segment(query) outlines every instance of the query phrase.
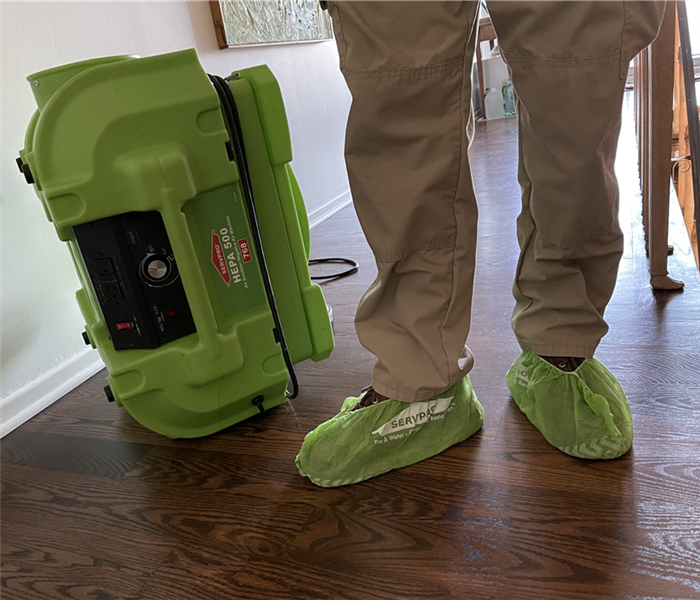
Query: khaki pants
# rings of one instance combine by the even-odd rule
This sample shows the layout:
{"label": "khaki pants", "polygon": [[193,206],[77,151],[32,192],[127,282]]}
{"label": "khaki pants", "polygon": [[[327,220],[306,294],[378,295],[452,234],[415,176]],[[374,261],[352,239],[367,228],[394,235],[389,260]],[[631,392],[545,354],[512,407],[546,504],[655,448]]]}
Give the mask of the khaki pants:
{"label": "khaki pants", "polygon": [[[364,232],[377,260],[378,276],[362,298],[355,321],[359,342],[377,357],[372,386],[380,393],[404,401],[424,400],[450,387],[470,370],[474,360],[466,344],[470,323],[476,240],[477,208],[467,151],[473,129],[471,74],[476,35],[477,2],[350,2],[329,2],[343,73],[353,98],[347,129],[346,160],[354,203]],[[625,78],[630,60],[657,35],[665,3],[648,1],[627,2],[511,1],[487,3],[511,74],[519,119],[519,179],[522,189],[522,210],[517,223],[520,254],[513,290],[516,302],[511,324],[521,347],[541,355],[591,357],[608,327],[602,315],[613,291],[624,242],[618,222],[618,190],[613,168],[620,127]]]}

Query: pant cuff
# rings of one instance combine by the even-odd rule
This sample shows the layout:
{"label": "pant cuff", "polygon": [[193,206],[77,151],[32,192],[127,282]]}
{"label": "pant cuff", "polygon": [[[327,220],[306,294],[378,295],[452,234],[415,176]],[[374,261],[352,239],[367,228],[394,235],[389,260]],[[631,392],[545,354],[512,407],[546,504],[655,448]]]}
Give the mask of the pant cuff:
{"label": "pant cuff", "polygon": [[386,385],[380,382],[375,378],[372,379],[372,388],[380,394],[399,401],[413,403],[428,400],[452,387],[459,380],[467,375],[465,374],[454,382],[445,388],[439,389],[427,389],[423,388],[417,391],[395,388]]}
{"label": "pant cuff", "polygon": [[586,358],[592,358],[598,345],[592,346],[564,345],[538,344],[529,344],[519,339],[519,343],[523,351],[531,351],[539,356],[571,357]]}

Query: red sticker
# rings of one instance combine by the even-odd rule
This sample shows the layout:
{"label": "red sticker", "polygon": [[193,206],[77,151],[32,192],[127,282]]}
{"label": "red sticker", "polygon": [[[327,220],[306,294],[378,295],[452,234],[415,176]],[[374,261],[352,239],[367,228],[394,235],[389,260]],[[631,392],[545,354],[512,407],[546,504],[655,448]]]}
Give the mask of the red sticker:
{"label": "red sticker", "polygon": [[248,239],[244,238],[238,241],[238,243],[241,251],[242,259],[244,263],[250,262],[252,259],[247,240]]}
{"label": "red sticker", "polygon": [[229,288],[231,277],[227,266],[225,257],[219,236],[216,234],[215,230],[212,230],[212,261],[215,267]]}

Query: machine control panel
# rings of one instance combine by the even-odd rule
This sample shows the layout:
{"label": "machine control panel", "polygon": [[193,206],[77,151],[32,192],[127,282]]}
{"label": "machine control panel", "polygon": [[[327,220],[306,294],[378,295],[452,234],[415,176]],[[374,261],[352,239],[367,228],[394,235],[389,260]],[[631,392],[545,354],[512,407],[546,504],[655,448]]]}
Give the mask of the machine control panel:
{"label": "machine control panel", "polygon": [[164,224],[159,211],[126,213],[75,226],[74,235],[116,350],[155,348],[195,332],[195,325]]}

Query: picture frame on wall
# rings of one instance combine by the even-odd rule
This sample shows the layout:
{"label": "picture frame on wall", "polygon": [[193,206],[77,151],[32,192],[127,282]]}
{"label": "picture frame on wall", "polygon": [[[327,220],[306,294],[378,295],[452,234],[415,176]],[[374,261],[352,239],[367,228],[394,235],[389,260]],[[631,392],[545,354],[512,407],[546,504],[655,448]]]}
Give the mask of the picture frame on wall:
{"label": "picture frame on wall", "polygon": [[322,9],[318,0],[212,0],[210,4],[219,48],[224,49],[242,46],[320,41],[331,40],[333,36],[330,15]]}

